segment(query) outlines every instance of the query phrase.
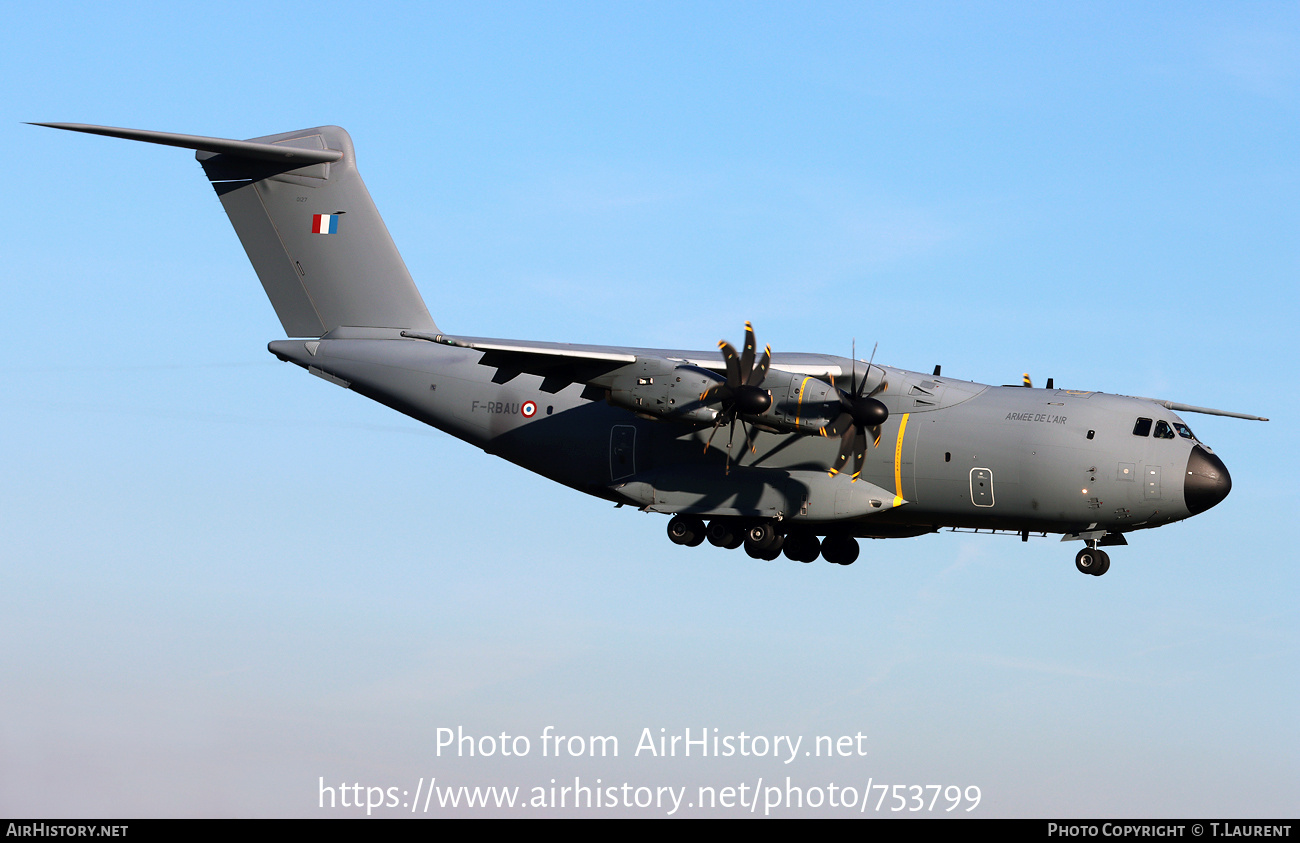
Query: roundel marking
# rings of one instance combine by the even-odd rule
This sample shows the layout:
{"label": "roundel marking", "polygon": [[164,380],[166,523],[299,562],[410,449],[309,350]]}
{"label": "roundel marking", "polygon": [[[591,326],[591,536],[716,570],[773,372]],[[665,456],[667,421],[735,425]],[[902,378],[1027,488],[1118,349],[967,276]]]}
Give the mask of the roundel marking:
{"label": "roundel marking", "polygon": [[536,414],[537,406],[534,401],[525,401],[521,407],[521,413],[526,418],[531,418]]}

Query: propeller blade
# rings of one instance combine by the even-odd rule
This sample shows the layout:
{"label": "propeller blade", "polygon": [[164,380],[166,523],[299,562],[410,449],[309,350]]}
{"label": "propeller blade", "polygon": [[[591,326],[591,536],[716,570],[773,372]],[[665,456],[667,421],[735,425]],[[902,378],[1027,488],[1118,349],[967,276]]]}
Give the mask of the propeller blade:
{"label": "propeller blade", "polygon": [[745,434],[745,442],[747,449],[751,453],[756,453],[756,441],[760,430],[756,427],[747,427],[742,419],[742,428]]}
{"label": "propeller blade", "polygon": [[850,456],[854,437],[854,427],[850,424],[843,432],[841,436],[839,449],[836,460],[830,471],[830,475],[834,476],[839,473],[844,466]]}
{"label": "propeller blade", "polygon": [[731,390],[724,384],[718,384],[710,388],[700,395],[700,401],[707,404],[719,400],[724,400],[731,395]]}
{"label": "propeller blade", "polygon": [[704,449],[705,454],[708,451],[714,436],[724,420],[726,420],[727,415],[725,412],[719,414],[716,419],[713,427]]}
{"label": "propeller blade", "polygon": [[747,321],[745,327],[745,340],[740,363],[740,377],[747,381],[752,371],[755,357],[756,343],[755,335],[751,323]]}
{"label": "propeller blade", "polygon": [[[875,354],[878,349],[878,342],[873,346],[873,350],[868,362],[868,366],[862,383],[860,389],[864,391],[867,381],[869,380]],[[868,397],[872,397],[876,394],[876,390],[873,390]],[[855,397],[861,397],[861,391],[855,393]],[[886,383],[882,377],[882,384]]]}
{"label": "propeller blade", "polygon": [[832,437],[841,435],[845,429],[852,426],[852,416],[847,412],[841,412],[829,425],[821,429],[821,435],[827,437]]}
{"label": "propeller blade", "polygon": [[854,446],[854,473],[852,477],[855,482],[861,472],[865,460],[866,444],[866,439],[865,432],[859,428],[856,432],[853,442]]}
{"label": "propeller blade", "polygon": [[851,346],[851,369],[850,394],[855,397],[857,396],[856,361],[856,341],[854,337]]}
{"label": "propeller blade", "polygon": [[[734,416],[729,427],[729,433],[724,473],[729,475],[730,464],[732,452],[732,447],[734,436],[735,420]],[[742,428],[744,425],[743,420],[742,423]]]}
{"label": "propeller blade", "polygon": [[741,362],[734,348],[729,342],[721,341],[719,345],[726,365],[726,385],[734,389],[742,383],[741,374]]}
{"label": "propeller blade", "polygon": [[768,344],[757,366],[749,376],[747,384],[751,386],[760,386],[765,379],[771,363],[771,348]]}

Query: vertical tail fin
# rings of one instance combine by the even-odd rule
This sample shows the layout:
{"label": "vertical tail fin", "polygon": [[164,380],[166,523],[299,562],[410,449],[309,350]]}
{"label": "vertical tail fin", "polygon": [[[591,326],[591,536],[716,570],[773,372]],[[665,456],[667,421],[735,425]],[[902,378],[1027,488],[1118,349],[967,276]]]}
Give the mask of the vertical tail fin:
{"label": "vertical tail fin", "polygon": [[39,125],[192,149],[216,191],[289,337],[313,337],[342,326],[438,331],[357,170],[352,142],[343,128],[326,126],[243,141],[79,124],[45,123]]}

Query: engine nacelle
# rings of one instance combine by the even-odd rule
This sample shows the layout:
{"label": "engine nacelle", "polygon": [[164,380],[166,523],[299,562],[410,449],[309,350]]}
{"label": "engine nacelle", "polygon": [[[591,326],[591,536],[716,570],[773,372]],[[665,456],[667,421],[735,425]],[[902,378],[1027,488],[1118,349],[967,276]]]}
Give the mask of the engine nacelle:
{"label": "engine nacelle", "polygon": [[618,373],[611,383],[608,395],[609,403],[647,416],[697,425],[714,424],[719,408],[700,403],[700,395],[723,380],[708,370],[689,365],[676,365],[660,358],[643,358]]}
{"label": "engine nacelle", "polygon": [[762,385],[771,391],[773,399],[772,405],[767,412],[753,420],[779,430],[807,434],[816,434],[840,414],[842,405],[839,391],[828,383],[816,377],[770,370]]}

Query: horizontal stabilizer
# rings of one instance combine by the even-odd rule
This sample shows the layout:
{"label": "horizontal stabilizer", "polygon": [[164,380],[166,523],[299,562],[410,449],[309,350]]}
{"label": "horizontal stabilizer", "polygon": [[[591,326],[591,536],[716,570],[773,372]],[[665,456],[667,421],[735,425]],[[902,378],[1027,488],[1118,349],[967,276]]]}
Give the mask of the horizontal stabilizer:
{"label": "horizontal stabilizer", "polygon": [[290,163],[298,165],[336,162],[343,157],[343,153],[337,149],[316,150],[282,146],[273,144],[144,130],[71,123],[33,123],[33,125],[138,141],[278,163]]}

